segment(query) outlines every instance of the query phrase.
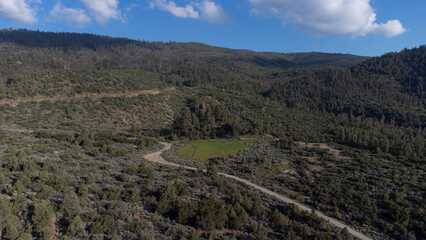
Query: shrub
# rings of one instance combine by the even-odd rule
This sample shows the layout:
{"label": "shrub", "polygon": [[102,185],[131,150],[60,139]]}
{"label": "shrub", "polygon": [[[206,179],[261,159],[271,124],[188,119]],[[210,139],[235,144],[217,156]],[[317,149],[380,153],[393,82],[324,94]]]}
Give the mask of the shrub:
{"label": "shrub", "polygon": [[81,216],[77,216],[79,215],[75,216],[68,227],[67,232],[67,234],[73,236],[78,235],[84,233],[85,228],[86,224],[87,223],[84,223],[80,217]]}
{"label": "shrub", "polygon": [[61,204],[61,209],[64,214],[64,216],[67,221],[71,221],[74,217],[76,215],[80,212],[81,207],[80,206],[80,201],[74,190],[68,189],[70,190],[67,190],[63,198],[63,200]]}
{"label": "shrub", "polygon": [[33,224],[36,231],[41,231],[48,226],[54,214],[52,209],[50,205],[46,202],[41,202],[35,207],[34,214],[32,217]]}

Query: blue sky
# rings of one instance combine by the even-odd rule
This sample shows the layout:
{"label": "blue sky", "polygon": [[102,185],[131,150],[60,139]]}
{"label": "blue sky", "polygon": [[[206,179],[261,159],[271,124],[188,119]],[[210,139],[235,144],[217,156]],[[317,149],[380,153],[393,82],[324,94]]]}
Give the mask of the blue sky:
{"label": "blue sky", "polygon": [[319,52],[348,53],[360,55],[373,56],[426,44],[426,1],[420,0],[247,0],[78,0],[0,0],[0,28],[24,28],[43,31],[81,32],[153,41],[200,42],[216,46],[261,51],[288,52]]}

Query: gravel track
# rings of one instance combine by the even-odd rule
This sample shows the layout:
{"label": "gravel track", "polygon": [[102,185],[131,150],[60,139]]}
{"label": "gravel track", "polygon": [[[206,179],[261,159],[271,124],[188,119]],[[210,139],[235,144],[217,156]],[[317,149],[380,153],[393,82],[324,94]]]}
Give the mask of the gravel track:
{"label": "gravel track", "polygon": [[[283,202],[288,203],[295,204],[300,210],[311,212],[312,209],[304,205],[270,190],[253,183],[245,179],[243,179],[233,175],[223,173],[219,173],[219,175],[229,178],[252,187]],[[189,170],[197,170],[197,168],[185,166],[170,162],[166,161],[161,155],[164,151],[169,150],[173,144],[161,142],[161,144],[165,146],[162,150],[144,155],[144,158],[151,162],[157,163],[174,167],[178,167]],[[316,210],[316,214],[320,217],[326,220],[331,224],[336,226],[342,229],[346,228],[350,234],[359,239],[364,240],[373,240],[360,232],[359,232],[352,228],[337,220],[327,216],[324,214]]]}

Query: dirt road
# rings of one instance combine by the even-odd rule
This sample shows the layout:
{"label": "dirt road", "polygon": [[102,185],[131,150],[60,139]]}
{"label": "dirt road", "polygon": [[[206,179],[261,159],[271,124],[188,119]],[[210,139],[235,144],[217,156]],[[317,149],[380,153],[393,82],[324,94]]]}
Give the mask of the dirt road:
{"label": "dirt road", "polygon": [[79,99],[88,98],[92,98],[96,99],[106,97],[128,97],[126,98],[134,97],[145,94],[146,95],[155,95],[161,92],[160,91],[154,90],[136,90],[134,91],[117,92],[105,93],[83,93],[77,94],[73,96],[57,96],[51,97],[39,95],[32,97],[22,97],[24,98],[19,97],[16,99],[9,99],[5,98],[0,100],[0,105],[8,104],[12,106],[16,106],[20,103],[31,102],[35,102],[48,101],[52,102],[60,100],[65,101],[63,100]]}
{"label": "dirt road", "polygon": [[[219,173],[219,175],[232,179],[245,184],[254,188],[264,193],[274,197],[283,202],[295,204],[299,209],[310,212],[312,211],[312,209],[304,205],[265,188],[255,184],[247,180],[231,175],[223,173]],[[172,145],[169,143],[162,143],[165,147],[161,150],[153,153],[147,154],[143,157],[149,161],[165,165],[176,167],[180,167],[189,170],[198,170],[195,168],[186,166],[166,161],[165,159],[161,157],[161,153],[171,148]],[[315,213],[320,217],[325,219],[331,224],[343,229],[343,228],[347,228],[348,232],[357,238],[364,240],[373,240],[360,232],[359,232],[354,229],[335,219],[329,217],[318,211]]]}

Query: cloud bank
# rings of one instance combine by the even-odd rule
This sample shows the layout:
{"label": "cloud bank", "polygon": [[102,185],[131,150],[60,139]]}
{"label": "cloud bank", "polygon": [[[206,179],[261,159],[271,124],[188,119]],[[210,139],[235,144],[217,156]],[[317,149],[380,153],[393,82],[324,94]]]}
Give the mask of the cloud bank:
{"label": "cloud bank", "polygon": [[[33,2],[34,1],[16,0],[0,0],[0,16],[1,18],[5,18],[13,21],[17,21],[22,23],[31,24],[37,22],[36,14],[35,10],[30,7],[29,3]],[[36,3],[38,3],[37,0]]]}
{"label": "cloud bank", "polygon": [[209,0],[205,0],[200,2],[193,2],[184,6],[178,6],[174,1],[160,0],[154,0],[150,2],[150,8],[157,8],[163,11],[169,12],[175,16],[182,18],[186,18],[199,19],[214,23],[218,23],[225,22],[228,18],[221,5],[216,3]]}
{"label": "cloud bank", "polygon": [[378,34],[382,34],[388,37],[393,37],[401,34],[406,31],[399,20],[391,20],[385,23],[376,23],[376,14],[370,4],[370,0],[249,0],[251,7],[251,13],[260,15],[273,16],[282,19],[285,23],[290,22],[296,25],[300,29],[316,34],[323,35],[328,35],[351,34],[354,36],[364,36],[370,33]]}
{"label": "cloud bank", "polygon": [[50,16],[54,19],[58,21],[74,27],[83,27],[89,25],[91,21],[90,17],[86,15],[86,11],[81,9],[66,8],[59,3],[57,3],[54,8],[50,11]]}
{"label": "cloud bank", "polygon": [[[391,37],[407,32],[399,20],[390,20],[385,23],[377,23],[376,13],[370,4],[370,0],[249,0],[252,14],[275,17],[283,20],[283,24],[292,23],[299,29],[320,35],[332,35],[349,34],[353,36],[364,36],[371,33]],[[91,24],[91,16],[99,24],[105,24],[112,19],[126,22],[118,6],[120,0],[80,0],[86,10],[80,9],[66,8],[58,2],[50,12],[50,18],[74,27],[83,27]],[[187,0],[187,5],[180,5],[172,0],[150,0],[149,4],[152,9],[156,8],[160,10],[168,12],[177,17],[184,18],[198,19],[213,23],[223,23],[229,19],[222,6],[212,0]],[[29,24],[37,22],[35,4],[41,4],[42,0],[0,0],[0,17],[14,21]],[[134,4],[128,7],[126,11],[130,11]]]}
{"label": "cloud bank", "polygon": [[118,7],[119,2],[116,0],[80,0],[85,6],[89,12],[95,19],[97,23],[103,24],[107,23],[110,19],[117,20],[124,22],[124,20]]}

